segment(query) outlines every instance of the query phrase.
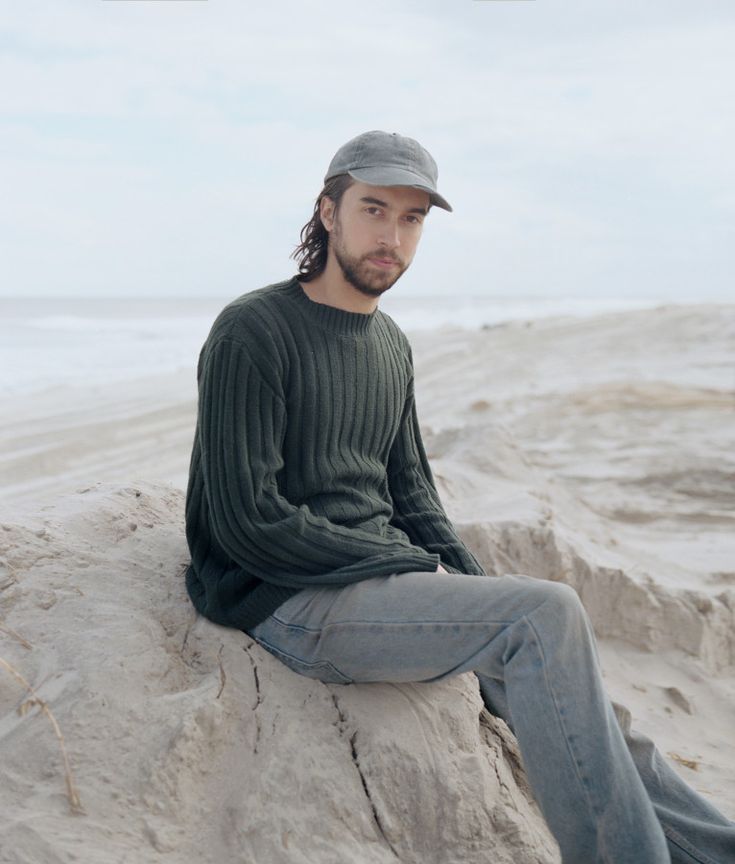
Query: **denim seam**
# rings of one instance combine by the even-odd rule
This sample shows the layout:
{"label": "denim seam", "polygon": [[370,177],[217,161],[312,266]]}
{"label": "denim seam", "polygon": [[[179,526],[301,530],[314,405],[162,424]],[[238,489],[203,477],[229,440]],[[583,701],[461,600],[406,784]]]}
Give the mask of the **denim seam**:
{"label": "denim seam", "polygon": [[583,777],[580,773],[576,756],[573,749],[561,715],[556,695],[549,680],[547,672],[547,661],[543,648],[543,644],[539,632],[530,619],[526,616],[522,618],[529,626],[535,635],[543,662],[542,669],[544,679],[553,704],[556,710],[556,717],[560,728],[562,732],[567,749],[574,765],[574,772],[577,777],[581,787],[584,799],[586,800],[595,819],[599,818],[600,814],[594,804],[590,796]]}
{"label": "denim seam", "polygon": [[674,829],[662,822],[662,827],[667,839],[681,850],[692,857],[692,859],[700,864],[719,864],[715,860],[698,850]]}
{"label": "denim seam", "polygon": [[298,664],[309,667],[313,667],[327,666],[348,682],[353,683],[351,678],[350,678],[334,666],[331,661],[325,659],[314,661],[306,661],[280,648],[275,647],[270,643],[263,639],[257,639],[258,643],[266,650],[270,651],[276,659],[280,659],[279,655],[286,657]]}
{"label": "denim seam", "polygon": [[514,622],[485,620],[483,621],[467,621],[461,620],[443,621],[410,619],[412,620],[386,622],[378,619],[374,620],[346,620],[332,621],[320,627],[314,628],[287,622],[274,615],[270,617],[286,628],[312,633],[318,633],[330,627],[341,625],[371,625],[390,626],[427,625],[452,626],[459,625],[473,625],[478,626],[497,625],[508,626]]}

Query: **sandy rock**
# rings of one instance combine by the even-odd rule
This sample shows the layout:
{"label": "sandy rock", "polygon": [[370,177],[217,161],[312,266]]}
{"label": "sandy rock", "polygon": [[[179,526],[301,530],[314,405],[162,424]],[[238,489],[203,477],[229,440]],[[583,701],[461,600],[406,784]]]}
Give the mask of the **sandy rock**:
{"label": "sandy rock", "polygon": [[32,515],[1,516],[0,555],[7,576],[0,591],[0,656],[21,673],[52,712],[63,735],[82,812],[71,812],[60,747],[49,720],[5,668],[0,668],[0,860],[21,864],[53,864],[75,860],[101,862],[254,862],[258,864],[331,864],[379,862],[553,864],[559,853],[528,791],[512,734],[484,709],[475,676],[471,673],[431,684],[326,684],[296,675],[242,632],[219,627],[194,614],[184,590],[183,494],[166,486],[93,486]]}

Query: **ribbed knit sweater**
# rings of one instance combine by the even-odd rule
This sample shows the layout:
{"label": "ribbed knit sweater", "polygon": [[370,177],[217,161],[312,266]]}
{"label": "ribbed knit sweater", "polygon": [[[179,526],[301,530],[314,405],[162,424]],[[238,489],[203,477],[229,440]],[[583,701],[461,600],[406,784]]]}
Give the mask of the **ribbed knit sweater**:
{"label": "ribbed knit sweater", "polygon": [[200,355],[198,367],[199,405],[186,502],[186,533],[191,555],[185,585],[197,610],[217,623],[249,631],[295,593],[308,586],[342,586],[376,576],[435,570],[440,562],[449,571],[482,574],[482,567],[457,536],[441,504],[420,435],[414,393],[413,361],[407,337],[390,317],[377,308],[369,314],[346,311],[311,300],[295,277],[251,292],[230,303],[216,319]]}

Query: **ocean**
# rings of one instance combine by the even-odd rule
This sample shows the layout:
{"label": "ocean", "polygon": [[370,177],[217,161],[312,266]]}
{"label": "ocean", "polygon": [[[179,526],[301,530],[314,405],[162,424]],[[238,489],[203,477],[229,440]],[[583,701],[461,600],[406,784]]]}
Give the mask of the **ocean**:
{"label": "ocean", "polygon": [[[110,383],[195,368],[198,352],[215,317],[230,298],[0,298],[0,396],[28,393],[64,385],[90,385]],[[586,317],[605,312],[661,306],[661,299],[488,296],[436,297],[438,296],[396,296],[382,298],[380,308],[392,316],[407,333],[453,327],[475,329],[509,321],[528,320],[560,315]]]}

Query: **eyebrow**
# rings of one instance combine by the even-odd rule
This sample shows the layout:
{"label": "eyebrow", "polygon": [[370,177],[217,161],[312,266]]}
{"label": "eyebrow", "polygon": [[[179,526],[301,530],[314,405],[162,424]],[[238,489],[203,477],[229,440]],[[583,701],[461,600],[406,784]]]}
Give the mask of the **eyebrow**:
{"label": "eyebrow", "polygon": [[[360,201],[365,203],[374,204],[389,209],[391,205],[381,200],[367,196],[361,198]],[[428,214],[428,210],[420,207],[415,207],[410,209],[406,212],[420,214],[425,216]]]}

